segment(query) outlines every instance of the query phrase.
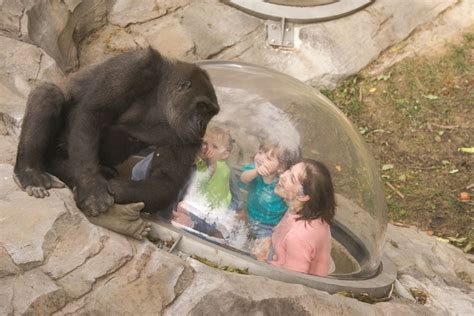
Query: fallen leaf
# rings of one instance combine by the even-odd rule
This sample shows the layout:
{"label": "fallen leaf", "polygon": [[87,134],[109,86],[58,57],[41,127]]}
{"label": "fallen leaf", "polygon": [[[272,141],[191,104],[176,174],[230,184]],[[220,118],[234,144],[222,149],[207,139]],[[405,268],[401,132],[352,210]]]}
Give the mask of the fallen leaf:
{"label": "fallen leaf", "polygon": [[395,226],[407,228],[411,227],[407,224],[406,224],[399,222],[391,222],[391,224],[393,224]]}
{"label": "fallen leaf", "polygon": [[384,164],[381,169],[383,170],[381,171],[386,171],[394,168],[394,165],[392,164]]}
{"label": "fallen leaf", "polygon": [[359,132],[363,135],[367,133],[368,132],[368,128],[366,127],[359,127]]}
{"label": "fallen leaf", "polygon": [[433,236],[433,231],[431,230],[427,230],[426,233],[427,235],[432,236]]}
{"label": "fallen leaf", "polygon": [[457,173],[460,171],[457,169],[452,169],[454,170],[450,170],[449,173],[452,174]]}
{"label": "fallen leaf", "polygon": [[427,301],[427,297],[428,297],[427,293],[423,290],[418,288],[410,288],[410,291],[416,300],[416,303],[423,304],[425,304]]}
{"label": "fallen leaf", "polygon": [[370,93],[374,93],[377,89],[374,87],[369,90]]}
{"label": "fallen leaf", "polygon": [[451,242],[456,243],[460,243],[460,244],[464,243],[467,239],[467,237],[457,238],[451,237],[447,237],[447,239]]}
{"label": "fallen leaf", "polygon": [[399,248],[398,243],[395,241],[391,239],[390,238],[390,242],[393,247],[398,248]]}
{"label": "fallen leaf", "polygon": [[463,192],[465,191],[461,192],[460,191],[459,197],[461,201],[469,201],[471,197],[469,193],[467,192]]}
{"label": "fallen leaf", "polygon": [[439,98],[438,96],[430,94],[426,95],[424,95],[424,97],[430,100],[438,100]]}
{"label": "fallen leaf", "polygon": [[379,75],[376,79],[380,81],[381,80],[385,81],[389,79],[391,77],[391,73],[387,74],[389,75]]}
{"label": "fallen leaf", "polygon": [[436,239],[441,242],[445,243],[449,243],[449,239],[446,239],[441,237],[437,237]]}
{"label": "fallen leaf", "polygon": [[474,154],[474,147],[462,147],[458,148],[458,151],[460,152]]}
{"label": "fallen leaf", "polygon": [[464,248],[464,250],[463,248],[464,253],[469,253],[474,247],[473,243],[471,242],[469,242]]}

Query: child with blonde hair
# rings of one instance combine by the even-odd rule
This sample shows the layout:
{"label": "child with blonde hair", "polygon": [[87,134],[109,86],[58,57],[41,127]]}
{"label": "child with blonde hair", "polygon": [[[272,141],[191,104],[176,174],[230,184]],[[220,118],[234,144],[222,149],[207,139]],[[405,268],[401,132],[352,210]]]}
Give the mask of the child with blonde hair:
{"label": "child with blonde hair", "polygon": [[299,150],[290,151],[279,144],[271,143],[264,143],[259,148],[254,158],[254,162],[247,164],[242,167],[241,182],[241,188],[248,191],[247,200],[247,208],[246,213],[240,214],[240,217],[247,218],[249,229],[253,236],[258,239],[271,236],[273,227],[277,225],[287,210],[287,205],[283,199],[274,192],[280,174],[286,170],[298,160],[300,155]]}

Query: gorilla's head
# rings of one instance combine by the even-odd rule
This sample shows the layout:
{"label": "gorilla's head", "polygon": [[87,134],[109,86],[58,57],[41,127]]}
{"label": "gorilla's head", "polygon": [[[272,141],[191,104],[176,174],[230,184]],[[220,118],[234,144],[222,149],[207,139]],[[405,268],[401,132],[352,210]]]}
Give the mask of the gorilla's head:
{"label": "gorilla's head", "polygon": [[204,134],[208,123],[219,111],[219,107],[214,89],[207,73],[197,66],[192,64],[178,61],[168,64],[170,68],[164,72],[165,80],[161,80],[160,85],[166,85],[160,87],[159,91],[158,101],[162,100],[165,105],[165,114],[169,124],[181,140],[185,142],[200,143]]}

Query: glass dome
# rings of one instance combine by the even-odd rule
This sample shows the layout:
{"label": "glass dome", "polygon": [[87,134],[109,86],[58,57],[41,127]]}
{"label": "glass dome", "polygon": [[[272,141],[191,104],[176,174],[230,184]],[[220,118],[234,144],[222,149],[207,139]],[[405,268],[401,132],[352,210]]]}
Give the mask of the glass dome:
{"label": "glass dome", "polygon": [[[359,133],[341,111],[321,93],[300,81],[284,74],[265,68],[248,64],[224,61],[205,61],[197,63],[208,72],[215,88],[221,109],[209,124],[204,141],[211,129],[220,128],[230,135],[227,141],[230,153],[224,160],[230,171],[231,206],[224,209],[212,206],[209,199],[203,199],[198,188],[207,173],[199,171],[199,163],[185,195],[174,212],[193,213],[193,218],[203,219],[204,223],[192,220],[192,224],[175,216],[171,223],[161,222],[156,228],[161,239],[173,244],[170,251],[176,249],[185,254],[206,258],[222,266],[234,266],[252,273],[292,283],[299,283],[333,293],[345,290],[382,296],[389,292],[396,275],[393,265],[382,253],[387,225],[387,209],[383,187],[376,164]],[[275,144],[293,153],[301,152],[303,158],[309,158],[323,162],[331,172],[336,198],[336,215],[331,227],[332,243],[331,256],[332,262],[329,275],[325,277],[292,271],[268,264],[266,260],[260,260],[254,251],[257,239],[249,233],[249,226],[235,217],[247,204],[245,187],[237,187],[238,194],[237,204],[233,200],[235,188],[232,183],[241,181],[242,167],[253,161],[262,144]]]}

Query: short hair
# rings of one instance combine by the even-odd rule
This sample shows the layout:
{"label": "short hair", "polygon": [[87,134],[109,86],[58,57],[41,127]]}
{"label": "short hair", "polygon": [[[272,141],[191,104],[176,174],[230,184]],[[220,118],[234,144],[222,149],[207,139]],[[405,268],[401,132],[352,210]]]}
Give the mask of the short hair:
{"label": "short hair", "polygon": [[301,156],[301,151],[298,146],[295,150],[291,150],[282,146],[278,143],[271,143],[267,142],[260,145],[259,150],[266,152],[264,153],[270,152],[270,155],[277,158],[279,162],[284,168],[286,170],[299,161]]}
{"label": "short hair", "polygon": [[299,213],[300,217],[296,220],[304,220],[308,221],[320,218],[327,223],[330,224],[334,218],[336,205],[335,200],[335,195],[332,180],[329,170],[323,163],[312,159],[304,159],[300,161],[304,164],[304,175],[299,179],[303,188],[303,194],[310,196],[310,200],[305,203]]}
{"label": "short hair", "polygon": [[234,139],[231,137],[230,132],[226,129],[222,127],[215,125],[208,125],[207,129],[206,130],[206,134],[215,136],[224,140],[227,142],[227,149],[230,153],[231,152],[233,148]]}

